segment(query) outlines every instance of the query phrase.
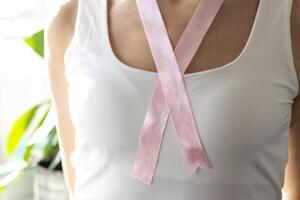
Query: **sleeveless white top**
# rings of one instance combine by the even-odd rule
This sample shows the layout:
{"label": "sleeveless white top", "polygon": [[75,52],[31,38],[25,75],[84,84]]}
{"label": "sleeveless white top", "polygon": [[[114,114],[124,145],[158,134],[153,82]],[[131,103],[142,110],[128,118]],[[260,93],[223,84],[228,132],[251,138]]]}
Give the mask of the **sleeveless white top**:
{"label": "sleeveless white top", "polygon": [[281,189],[284,182],[284,172],[288,159],[288,136],[293,98],[298,94],[298,83],[292,56],[290,32],[290,19],[292,0],[261,0],[249,38],[243,50],[237,58],[221,67],[183,75],[197,127],[201,127],[201,137],[205,144],[206,151],[214,168],[210,170],[200,170],[192,176],[188,174],[178,146],[170,118],[167,123],[153,182],[151,186],[130,178],[140,131],[150,99],[159,80],[157,73],[131,67],[122,62],[114,55],[109,39],[107,24],[107,0],[79,0],[78,11],[74,35],[65,55],[65,73],[69,86],[69,107],[72,121],[76,132],[75,136],[76,146],[71,156],[71,161],[76,173],[75,192],[76,200],[164,200],[168,199],[179,200],[282,200]]}

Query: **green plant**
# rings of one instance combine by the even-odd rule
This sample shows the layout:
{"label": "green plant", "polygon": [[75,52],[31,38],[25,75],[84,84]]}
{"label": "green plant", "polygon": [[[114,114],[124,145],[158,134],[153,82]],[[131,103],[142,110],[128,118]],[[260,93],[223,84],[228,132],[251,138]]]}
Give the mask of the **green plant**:
{"label": "green plant", "polygon": [[[38,164],[51,170],[57,169],[61,170],[61,160],[59,152],[59,147],[54,117],[51,107],[51,100],[48,99],[43,102],[36,104],[24,112],[13,124],[7,136],[5,150],[7,155],[14,164],[9,171],[2,170],[0,173],[0,191],[19,177],[25,170],[36,167]],[[24,39],[25,43],[31,47],[36,53],[42,57],[44,56],[44,31],[42,30]]]}
{"label": "green plant", "polygon": [[24,39],[25,43],[33,49],[39,56],[44,57],[44,30],[41,30],[35,33],[31,36]]}

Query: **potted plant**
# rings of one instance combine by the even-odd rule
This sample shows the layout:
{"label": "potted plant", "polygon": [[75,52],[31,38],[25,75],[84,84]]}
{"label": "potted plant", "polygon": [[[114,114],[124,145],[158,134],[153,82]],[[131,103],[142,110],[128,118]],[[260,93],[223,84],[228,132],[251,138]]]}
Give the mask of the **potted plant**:
{"label": "potted plant", "polygon": [[[34,168],[34,175],[33,192],[35,200],[60,199],[60,200],[69,199],[66,185],[64,180],[57,136],[57,132],[55,124],[55,116],[51,104],[51,100],[48,99],[33,106],[23,113],[13,124],[7,136],[6,145],[5,149],[6,153],[14,167],[13,167],[0,175],[0,190],[2,190],[8,185],[13,182],[28,169]],[[44,56],[44,32],[42,30],[25,39],[25,41],[36,53],[42,57]]]}

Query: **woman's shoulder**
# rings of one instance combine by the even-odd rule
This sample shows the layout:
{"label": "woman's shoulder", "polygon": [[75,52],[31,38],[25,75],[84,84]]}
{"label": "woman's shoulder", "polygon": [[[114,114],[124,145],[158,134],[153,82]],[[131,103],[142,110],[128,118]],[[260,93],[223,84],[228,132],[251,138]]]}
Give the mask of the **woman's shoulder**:
{"label": "woman's shoulder", "polygon": [[77,10],[77,0],[70,0],[70,1],[64,4],[59,8],[57,12],[51,19],[47,27],[45,32],[48,45],[49,53],[56,56],[63,57],[64,54],[71,40],[74,33],[74,29],[76,20]]}

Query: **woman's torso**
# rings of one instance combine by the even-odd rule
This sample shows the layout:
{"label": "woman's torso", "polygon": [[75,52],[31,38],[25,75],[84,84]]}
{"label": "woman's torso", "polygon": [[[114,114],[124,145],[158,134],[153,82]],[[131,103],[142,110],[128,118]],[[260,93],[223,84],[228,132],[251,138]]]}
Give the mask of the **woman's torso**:
{"label": "woman's torso", "polygon": [[[153,61],[139,18],[134,1],[115,1],[109,12],[110,25],[112,31],[108,31],[106,21],[106,0],[79,0],[78,12],[75,33],[66,55],[66,74],[69,84],[69,103],[72,120],[76,131],[76,148],[72,155],[72,161],[76,174],[76,194],[79,199],[105,199],[109,200],[124,199],[172,199],[181,200],[202,198],[207,200],[230,199],[281,199],[280,189],[283,183],[284,170],[287,159],[287,140],[292,100],[298,90],[296,75],[291,62],[288,18],[292,1],[279,1],[261,0],[257,16],[255,11],[259,2],[241,4],[239,8],[245,11],[242,16],[238,13],[229,13],[228,8],[236,4],[224,4],[203,41],[184,77],[195,119],[209,158],[213,166],[213,170],[199,170],[192,178],[188,174],[176,142],[172,124],[169,118],[165,131],[153,183],[150,187],[130,178],[131,171],[139,134],[150,98],[158,81]],[[178,40],[194,7],[190,4],[177,4],[177,8],[169,6],[167,2],[159,3],[173,46]]]}

